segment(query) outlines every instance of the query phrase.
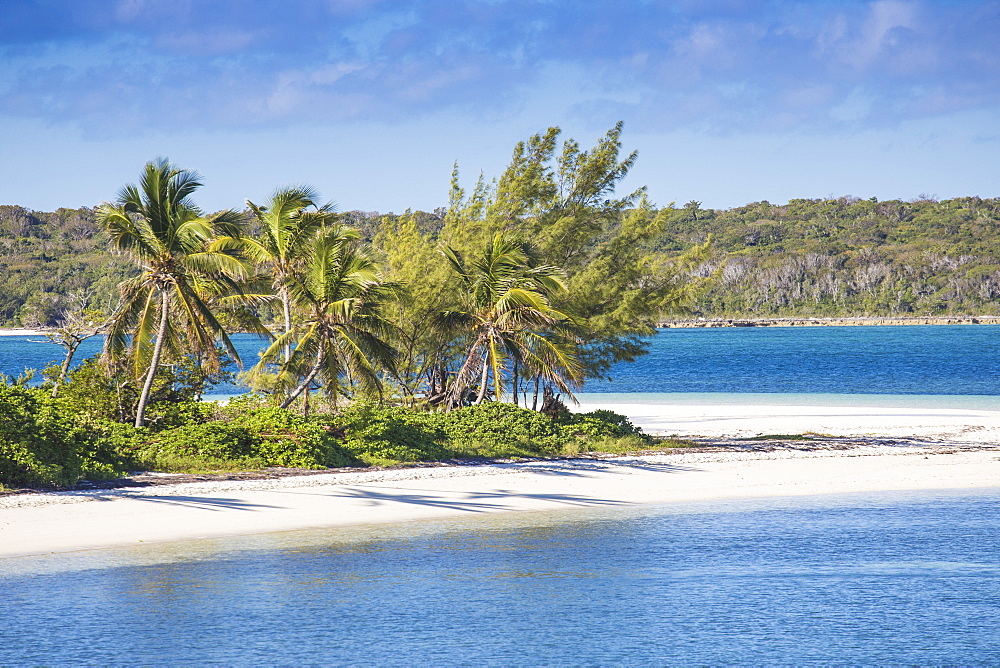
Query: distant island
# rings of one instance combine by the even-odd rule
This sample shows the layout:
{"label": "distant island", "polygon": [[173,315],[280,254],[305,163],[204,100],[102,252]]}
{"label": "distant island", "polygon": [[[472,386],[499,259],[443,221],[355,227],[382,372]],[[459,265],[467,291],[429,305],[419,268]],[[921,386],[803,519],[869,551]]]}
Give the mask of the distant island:
{"label": "distant island", "polygon": [[794,318],[796,317],[731,319],[715,318],[681,319],[667,320],[657,323],[657,328],[709,328],[732,327],[807,327],[840,326],[921,325],[953,325],[1000,324],[1000,316],[916,316],[912,317],[844,317]]}
{"label": "distant island", "polygon": [[[703,209],[698,201],[664,208],[664,226],[651,249],[666,263],[711,237],[711,258],[689,271],[705,281],[688,317],[714,320],[846,318],[866,317],[927,318],[1000,314],[1000,198],[972,197],[945,200],[883,201],[845,197],[822,199],[794,199],[786,204],[757,202],[727,210]],[[111,305],[117,298],[116,287],[133,269],[128,263],[107,254],[107,238],[96,221],[94,209],[86,208],[40,212],[13,205],[0,205],[0,325],[7,327],[53,325],[70,301],[69,295],[86,290],[94,304]],[[407,214],[350,211],[340,214],[342,221],[372,240],[382,228],[397,226]],[[444,227],[446,210],[409,213],[408,217],[431,239]],[[666,323],[672,319],[651,313],[651,317]]]}

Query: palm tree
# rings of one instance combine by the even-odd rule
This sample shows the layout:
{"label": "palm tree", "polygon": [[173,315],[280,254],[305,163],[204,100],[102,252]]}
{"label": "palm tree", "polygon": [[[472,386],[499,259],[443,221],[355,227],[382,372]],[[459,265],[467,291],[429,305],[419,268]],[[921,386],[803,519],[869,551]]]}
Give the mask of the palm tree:
{"label": "palm tree", "polygon": [[[244,254],[259,267],[264,267],[269,270],[274,290],[282,304],[284,335],[291,330],[291,302],[287,286],[291,276],[302,263],[318,231],[330,223],[334,217],[334,205],[330,203],[320,206],[318,194],[309,186],[294,186],[277,190],[271,195],[267,204],[259,206],[246,199],[246,203],[260,227],[259,239],[244,237]],[[290,346],[284,348],[284,362],[288,361],[291,354]]]}
{"label": "palm tree", "polygon": [[236,281],[246,277],[245,267],[238,254],[241,218],[238,213],[228,210],[206,217],[189,198],[202,184],[196,172],[177,168],[165,159],[161,158],[146,164],[138,186],[129,183],[122,189],[113,203],[103,203],[98,210],[98,217],[108,234],[113,249],[132,258],[141,269],[141,274],[120,284],[121,305],[110,321],[104,352],[107,359],[120,359],[128,353],[132,360],[135,376],[144,380],[136,411],[135,426],[142,426],[152,384],[164,350],[173,355],[181,354],[181,339],[194,352],[217,364],[216,341],[220,342],[237,363],[240,357],[203,296],[208,292],[239,291]]}
{"label": "palm tree", "polygon": [[333,227],[317,234],[310,248],[307,261],[301,272],[287,276],[283,284],[293,307],[302,314],[301,322],[292,323],[289,331],[276,339],[262,355],[260,362],[250,371],[251,375],[265,373],[267,365],[277,362],[285,347],[292,348],[289,358],[283,365],[280,375],[286,380],[301,379],[281,405],[285,409],[318,378],[321,382],[328,397],[335,403],[344,383],[353,384],[370,393],[381,393],[380,370],[393,370],[397,353],[387,341],[394,329],[382,312],[384,305],[396,295],[396,285],[383,281],[372,260],[358,250],[357,231]]}
{"label": "palm tree", "polygon": [[530,246],[503,233],[497,233],[487,244],[482,255],[469,263],[454,249],[446,246],[442,251],[462,286],[466,298],[463,310],[445,311],[440,320],[454,330],[467,332],[470,342],[464,359],[451,385],[447,398],[448,407],[459,406],[478,374],[479,388],[475,403],[481,403],[487,395],[488,380],[491,373],[494,381],[494,396],[498,401],[503,393],[505,372],[508,361],[546,378],[565,391],[570,392],[570,385],[583,379],[571,330],[576,324],[573,318],[551,307],[548,296],[565,289],[559,268],[545,265],[534,265]]}

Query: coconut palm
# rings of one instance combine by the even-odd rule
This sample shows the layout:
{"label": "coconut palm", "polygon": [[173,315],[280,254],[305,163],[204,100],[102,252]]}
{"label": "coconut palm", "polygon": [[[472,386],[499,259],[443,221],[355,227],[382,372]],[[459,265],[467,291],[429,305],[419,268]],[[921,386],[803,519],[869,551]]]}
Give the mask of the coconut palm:
{"label": "coconut palm", "polygon": [[[334,218],[334,207],[332,203],[318,205],[319,197],[315,190],[307,186],[294,186],[275,190],[266,204],[259,206],[246,199],[246,203],[259,225],[259,238],[244,237],[244,254],[259,267],[265,268],[270,275],[275,293],[281,301],[285,335],[291,330],[291,303],[287,286],[291,276],[302,263],[318,231],[332,222]],[[290,346],[284,348],[284,362],[288,361],[291,354]]]}
{"label": "coconut palm", "polygon": [[[107,232],[113,249],[132,258],[141,269],[141,274],[120,284],[121,305],[110,321],[104,351],[107,359],[131,358],[135,376],[144,380],[136,411],[135,426],[142,426],[153,380],[164,352],[175,355],[193,351],[217,365],[216,342],[220,343],[238,363],[240,357],[203,295],[238,291],[237,281],[246,277],[245,267],[239,256],[240,215],[230,209],[207,217],[191,200],[191,196],[202,184],[196,172],[179,169],[163,158],[146,164],[138,186],[129,183],[122,189],[113,203],[103,203],[98,210],[98,217]],[[182,339],[187,349],[181,351]]]}
{"label": "coconut palm", "polygon": [[322,231],[313,239],[304,268],[286,278],[283,284],[293,308],[300,314],[299,321],[292,323],[289,331],[276,339],[262,355],[260,361],[250,372],[251,376],[265,373],[267,366],[277,362],[286,348],[291,348],[290,357],[281,367],[280,377],[288,384],[290,379],[300,379],[281,406],[286,409],[297,397],[317,380],[322,383],[327,396],[335,403],[345,383],[372,394],[381,392],[380,371],[393,369],[396,352],[387,341],[394,329],[382,312],[384,305],[395,296],[396,285],[383,281],[373,261],[359,250],[356,231],[342,228],[332,228]]}
{"label": "coconut palm", "polygon": [[481,403],[487,395],[488,380],[491,373],[494,381],[493,395],[499,401],[504,389],[504,375],[509,363],[528,369],[569,393],[572,384],[583,379],[571,331],[575,324],[574,319],[551,306],[549,296],[565,289],[560,270],[554,266],[534,265],[530,246],[504,233],[498,233],[488,242],[482,255],[468,263],[454,248],[446,247],[441,251],[450,264],[464,291],[465,299],[464,309],[443,312],[440,320],[453,330],[467,332],[469,343],[466,355],[451,385],[447,400],[449,407],[459,406],[478,376],[479,387],[475,403]]}

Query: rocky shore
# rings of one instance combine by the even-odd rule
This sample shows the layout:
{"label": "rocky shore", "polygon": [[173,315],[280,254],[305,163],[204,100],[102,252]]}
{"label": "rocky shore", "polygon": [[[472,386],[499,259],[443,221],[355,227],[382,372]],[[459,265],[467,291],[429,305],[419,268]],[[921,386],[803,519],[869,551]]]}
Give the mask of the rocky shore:
{"label": "rocky shore", "polygon": [[704,319],[706,318],[666,320],[657,323],[657,328],[703,328],[726,327],[791,327],[814,326],[874,326],[897,325],[955,325],[1000,324],[1000,316],[989,315],[985,316],[925,316],[903,317],[807,317]]}

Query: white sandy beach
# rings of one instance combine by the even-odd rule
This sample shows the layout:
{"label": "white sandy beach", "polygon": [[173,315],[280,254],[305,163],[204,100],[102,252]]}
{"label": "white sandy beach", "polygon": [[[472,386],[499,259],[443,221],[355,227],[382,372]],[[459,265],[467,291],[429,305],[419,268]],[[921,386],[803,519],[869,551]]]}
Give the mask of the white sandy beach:
{"label": "white sandy beach", "polygon": [[977,410],[958,408],[920,408],[801,405],[680,405],[645,403],[608,403],[584,402],[575,410],[582,411],[605,409],[628,415],[635,424],[651,434],[699,438],[742,438],[765,435],[807,433],[841,437],[869,437],[883,439],[900,439],[932,443],[971,444],[1000,444],[1000,410]]}
{"label": "white sandy beach", "polygon": [[110,490],[0,496],[0,558],[145,543],[366,524],[414,521],[491,513],[622,506],[722,499],[886,491],[991,488],[1000,493],[1000,411],[951,408],[749,405],[688,405],[594,402],[581,404],[576,410],[610,409],[625,414],[650,433],[723,441],[763,435],[812,433],[852,440],[848,450],[835,440],[806,450],[747,451],[748,442],[735,441],[736,448],[715,452],[683,452],[635,457],[329,473],[258,481],[203,482]]}
{"label": "white sandy beach", "polygon": [[426,520],[488,513],[621,506],[721,499],[905,490],[996,488],[1000,494],[1000,448],[959,449],[951,447],[878,446],[841,450],[750,452],[695,452],[632,457],[338,473],[248,482],[204,482],[130,489],[19,495],[0,498],[0,557],[61,552],[145,543],[363,524]]}
{"label": "white sandy beach", "polygon": [[0,328],[0,336],[44,336],[45,332],[36,329],[14,328]]}

